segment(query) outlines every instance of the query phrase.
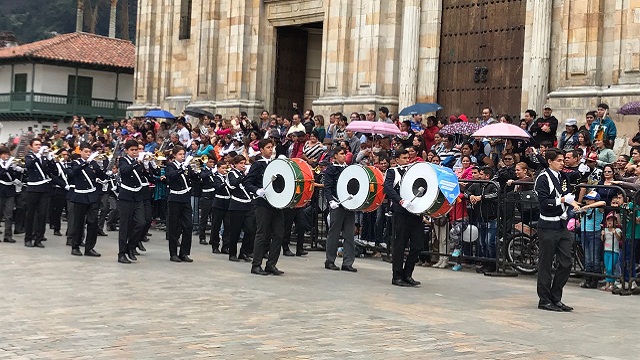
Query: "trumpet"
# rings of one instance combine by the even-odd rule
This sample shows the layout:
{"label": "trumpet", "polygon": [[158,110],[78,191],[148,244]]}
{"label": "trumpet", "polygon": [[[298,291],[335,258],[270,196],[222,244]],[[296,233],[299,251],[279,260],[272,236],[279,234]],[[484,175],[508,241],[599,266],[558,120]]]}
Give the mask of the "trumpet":
{"label": "trumpet", "polygon": [[203,165],[207,163],[209,159],[210,158],[206,155],[200,155],[202,156],[194,157],[193,157],[192,161],[196,162],[200,162],[201,165]]}

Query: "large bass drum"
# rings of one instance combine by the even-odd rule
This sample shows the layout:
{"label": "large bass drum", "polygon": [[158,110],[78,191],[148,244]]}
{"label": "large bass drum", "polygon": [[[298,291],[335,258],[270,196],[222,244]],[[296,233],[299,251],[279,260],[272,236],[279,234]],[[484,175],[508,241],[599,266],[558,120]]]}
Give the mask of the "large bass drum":
{"label": "large bass drum", "polygon": [[[456,175],[451,169],[430,163],[420,162],[410,166],[402,178],[400,185],[400,196],[406,202],[411,202],[407,209],[410,212],[416,214],[425,214],[435,218],[445,215],[452,209],[456,199],[460,193],[459,183]],[[420,188],[425,189],[421,195]]]}
{"label": "large bass drum", "polygon": [[298,208],[306,206],[311,200],[314,190],[314,180],[313,171],[309,164],[301,159],[295,158],[293,159],[277,159],[270,162],[265,170],[263,178],[263,186],[266,198],[270,205],[276,208]]}
{"label": "large bass drum", "polygon": [[372,166],[350,165],[343,170],[338,179],[337,186],[338,199],[345,209],[354,211],[371,212],[376,210],[382,203],[385,197],[383,186],[384,184],[384,177],[381,171]]}

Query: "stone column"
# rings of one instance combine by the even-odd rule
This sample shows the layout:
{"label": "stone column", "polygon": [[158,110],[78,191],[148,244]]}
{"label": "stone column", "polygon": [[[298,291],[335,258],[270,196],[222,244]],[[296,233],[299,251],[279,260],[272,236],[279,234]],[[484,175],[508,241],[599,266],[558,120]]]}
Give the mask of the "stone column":
{"label": "stone column", "polygon": [[533,12],[532,17],[529,76],[528,91],[528,108],[538,111],[542,109],[546,101],[549,87],[550,52],[552,19],[553,0],[529,0],[529,5]]}
{"label": "stone column", "polygon": [[406,107],[414,104],[417,96],[418,62],[420,44],[419,40],[420,30],[420,0],[405,0],[402,22],[402,38],[400,58],[399,97],[399,111]]}

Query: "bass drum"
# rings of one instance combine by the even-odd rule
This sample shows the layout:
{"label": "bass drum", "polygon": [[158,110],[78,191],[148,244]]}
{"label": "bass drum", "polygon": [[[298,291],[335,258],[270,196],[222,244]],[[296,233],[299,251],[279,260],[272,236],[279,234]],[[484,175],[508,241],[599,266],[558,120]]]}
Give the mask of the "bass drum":
{"label": "bass drum", "polygon": [[[408,168],[401,181],[400,186],[400,195],[403,200],[411,202],[407,209],[410,212],[416,214],[425,214],[435,218],[444,216],[452,209],[456,199],[460,193],[459,183],[456,175],[451,169],[430,163],[421,162],[413,164]],[[423,193],[419,194],[422,187],[424,189]]]}
{"label": "bass drum", "polygon": [[338,179],[337,184],[337,189],[338,199],[345,209],[353,211],[371,212],[376,210],[383,203],[385,196],[383,187],[384,183],[384,177],[381,171],[372,166],[350,165],[343,170]]}
{"label": "bass drum", "polygon": [[263,178],[263,187],[265,191],[266,199],[271,206],[279,209],[288,208],[298,208],[306,206],[311,200],[314,190],[314,178],[312,168],[302,159],[294,158],[296,159],[277,159],[270,162],[265,170]]}

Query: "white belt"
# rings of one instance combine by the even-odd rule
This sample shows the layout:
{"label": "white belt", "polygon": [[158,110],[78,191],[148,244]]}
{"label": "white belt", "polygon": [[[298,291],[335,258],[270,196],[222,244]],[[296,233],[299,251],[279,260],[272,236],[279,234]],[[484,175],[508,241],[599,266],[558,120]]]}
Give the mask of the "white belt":
{"label": "white belt", "polygon": [[190,187],[182,190],[170,190],[170,194],[182,195],[188,193],[191,189]]}
{"label": "white belt", "polygon": [[212,189],[202,189],[203,194],[204,193],[207,193],[215,191],[215,188],[210,188]]}
{"label": "white belt", "polygon": [[225,195],[221,195],[217,194],[216,193],[215,198],[224,199],[230,199],[230,196]]}
{"label": "white belt", "polygon": [[41,185],[47,183],[51,181],[51,179],[43,179],[45,180],[31,182],[27,182],[27,185],[38,186],[36,185]]}
{"label": "white belt", "polygon": [[12,182],[14,181],[11,181],[7,182],[9,181],[0,180],[0,184],[10,186],[16,185]]}
{"label": "white belt", "polygon": [[136,192],[140,191],[142,188],[142,186],[136,187],[130,187],[124,184],[120,184],[120,186],[124,189],[129,191]]}
{"label": "white belt", "polygon": [[91,193],[96,191],[96,188],[93,188],[89,189],[74,189],[74,192],[77,193],[82,194]]}
{"label": "white belt", "polygon": [[539,215],[539,219],[547,221],[557,221],[561,220],[561,217],[559,216],[555,216],[551,217],[542,215]]}
{"label": "white belt", "polygon": [[243,199],[233,196],[231,196],[231,200],[233,200],[243,203],[250,203],[251,201],[251,199]]}

